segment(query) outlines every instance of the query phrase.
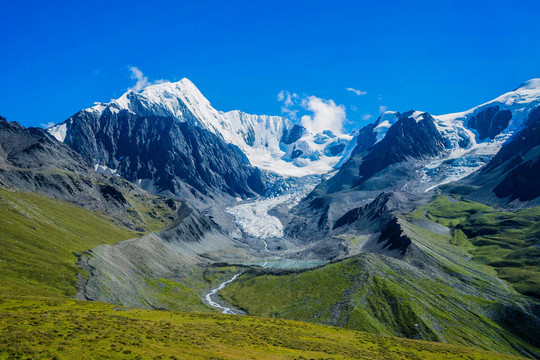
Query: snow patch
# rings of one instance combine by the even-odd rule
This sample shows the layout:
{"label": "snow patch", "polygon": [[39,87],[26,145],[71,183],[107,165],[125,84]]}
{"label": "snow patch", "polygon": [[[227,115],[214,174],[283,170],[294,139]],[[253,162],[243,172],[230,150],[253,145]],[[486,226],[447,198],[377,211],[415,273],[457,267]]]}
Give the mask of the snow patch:
{"label": "snow patch", "polygon": [[64,141],[67,135],[67,122],[65,122],[58,125],[52,127],[46,130],[49,132],[50,136],[51,135],[61,142],[65,142]]}
{"label": "snow patch", "polygon": [[100,173],[111,176],[119,176],[117,173],[117,171],[119,170],[110,168],[105,165],[95,164],[94,166],[94,170]]}
{"label": "snow patch", "polygon": [[[485,166],[500,149],[505,142],[524,126],[531,110],[540,104],[540,79],[531,79],[515,90],[502,95],[493,100],[464,112],[433,116],[437,129],[443,136],[446,142],[445,146],[447,150],[443,157],[434,158],[423,168],[421,182],[426,186],[425,191],[431,190],[441,185],[456,181],[467,176]],[[511,121],[503,131],[493,139],[480,140],[475,130],[470,128],[468,124],[470,119],[487,108],[498,106],[499,111],[508,110],[512,113]]]}
{"label": "snow patch", "polygon": [[[253,115],[236,110],[227,112],[217,111],[189,79],[185,78],[175,83],[167,82],[146,87],[140,93],[129,91],[116,100],[106,105],[113,111],[125,110],[143,115],[171,116],[181,121],[190,121],[216,134],[228,143],[235,145],[246,155],[251,164],[262,169],[272,171],[282,175],[299,177],[309,175],[327,173],[336,167],[346,152],[332,153],[332,146],[342,144],[344,150],[354,137],[349,135],[337,134],[327,131],[317,134],[305,133],[303,138],[291,145],[281,144],[281,138],[284,132],[293,128],[293,122],[281,116]],[[292,158],[292,152],[301,148],[302,155]],[[102,111],[97,104],[92,109]]]}
{"label": "snow patch", "polygon": [[380,142],[385,136],[389,128],[397,122],[397,112],[393,111],[385,111],[379,118],[377,126],[373,130],[376,134],[376,143]]}

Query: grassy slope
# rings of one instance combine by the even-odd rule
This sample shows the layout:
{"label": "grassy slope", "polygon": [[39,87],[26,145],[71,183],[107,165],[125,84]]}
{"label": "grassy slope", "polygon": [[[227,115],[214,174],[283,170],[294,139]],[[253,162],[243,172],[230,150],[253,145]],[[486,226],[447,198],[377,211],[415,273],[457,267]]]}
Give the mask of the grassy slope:
{"label": "grassy slope", "polygon": [[98,359],[102,358],[125,359],[344,359],[386,359],[390,360],[411,359],[459,359],[468,360],[483,359],[487,360],[518,359],[512,356],[492,353],[472,348],[422,341],[390,338],[359,332],[307,323],[243,316],[139,310],[119,311],[111,305],[96,303],[83,303],[71,300],[44,301],[20,300],[0,302],[0,359],[32,358],[37,359]]}
{"label": "grassy slope", "polygon": [[[245,274],[220,293],[225,300],[253,315],[270,316],[336,325],[381,334],[442,341],[453,343],[474,345],[502,352],[527,352],[540,353],[534,334],[538,332],[537,321],[525,298],[517,294],[507,285],[499,280],[494,269],[480,262],[470,261],[471,244],[462,230],[446,235],[433,232],[421,226],[425,220],[426,209],[422,209],[401,222],[404,230],[415,242],[415,252],[402,261],[375,254],[362,254],[353,258],[317,269],[295,274],[281,275],[252,271]],[[440,222],[447,225],[460,223],[468,219],[470,215],[487,209],[483,204],[469,204],[448,210],[449,218]],[[519,311],[523,308],[528,308],[524,313]],[[414,220],[422,220],[416,225]]]}
{"label": "grassy slope", "polygon": [[[112,243],[135,236],[132,232],[113,224],[108,218],[61,201],[30,193],[15,193],[0,189],[0,359],[32,358],[37,359],[64,358],[69,359],[124,358],[231,359],[351,359],[495,359],[511,358],[470,348],[418,341],[389,338],[358,332],[312,324],[252,317],[158,311],[128,310],[121,311],[113,305],[68,299],[75,291],[76,256],[72,252],[80,252],[101,243]],[[237,269],[230,267],[208,268],[202,275],[208,283],[218,282]],[[154,284],[164,289],[163,293],[174,292],[181,286],[162,279]]]}
{"label": "grassy slope", "polygon": [[[112,244],[140,235],[116,224],[110,218],[65,202],[34,193],[8,191],[0,188],[0,298],[31,297],[39,296],[52,297],[73,296],[76,292],[77,273],[81,273],[76,264],[77,255],[100,244]],[[238,271],[234,268],[217,268],[211,267],[206,269],[200,268],[192,268],[188,281],[182,284],[165,279],[149,277],[147,281],[150,290],[163,306],[177,310],[215,311],[202,302],[201,295],[211,286],[230,277]],[[151,203],[147,209],[143,209],[141,203],[137,213],[155,213],[155,204]],[[146,219],[144,223],[159,227],[162,221],[157,212],[156,219],[152,222]]]}
{"label": "grassy slope", "polygon": [[[495,299],[484,299],[481,295],[458,290],[459,283],[447,283],[445,278],[420,276],[416,269],[401,266],[397,260],[381,257],[374,254],[363,254],[348,260],[303,273],[287,275],[263,275],[253,272],[246,274],[219,293],[227,301],[253,315],[283,318],[335,325],[385,335],[424,339],[476,346],[501,352],[516,353],[516,348],[526,352],[538,352],[537,348],[510,331],[497,321],[499,306]],[[509,299],[503,299],[510,308],[519,307],[518,302],[514,305]],[[526,322],[531,320],[524,316],[521,321]]]}
{"label": "grassy slope", "polygon": [[462,245],[470,245],[469,251],[478,262],[492,266],[496,269],[499,277],[511,283],[520,293],[540,298],[540,207],[536,207],[514,212],[500,211],[484,205],[468,201],[452,201],[444,195],[440,195],[436,199],[421,210],[431,219],[446,226],[454,227],[454,237]]}
{"label": "grassy slope", "polygon": [[235,266],[224,266],[192,267],[182,268],[179,266],[178,271],[182,271],[184,279],[179,282],[174,280],[161,278],[155,279],[150,277],[145,281],[150,287],[138,288],[140,292],[145,292],[152,298],[155,308],[179,311],[217,312],[217,310],[203,302],[202,297],[212,288],[216,287],[221,283],[229,279],[236,274],[243,270]]}
{"label": "grassy slope", "polygon": [[126,216],[141,230],[148,232],[157,231],[170,224],[175,219],[175,211],[163,203],[163,198],[146,194],[136,194],[128,192],[123,192],[124,196],[131,207],[126,210]]}
{"label": "grassy slope", "polygon": [[0,298],[20,296],[57,296],[74,295],[77,269],[76,265],[77,259],[74,253],[85,251],[99,244],[106,243],[110,244],[137,236],[138,234],[116,225],[108,218],[68,203],[32,193],[12,192],[0,188]]}

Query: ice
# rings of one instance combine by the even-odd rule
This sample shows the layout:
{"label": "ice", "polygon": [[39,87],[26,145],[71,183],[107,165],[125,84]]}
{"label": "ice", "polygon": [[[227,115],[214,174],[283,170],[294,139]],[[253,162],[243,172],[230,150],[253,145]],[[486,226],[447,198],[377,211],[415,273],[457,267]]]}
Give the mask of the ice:
{"label": "ice", "polygon": [[60,142],[64,142],[65,139],[67,135],[67,123],[65,122],[58,125],[52,127],[47,130],[48,132]]}
{"label": "ice", "polygon": [[281,238],[284,236],[282,223],[278,218],[267,213],[277,206],[282,204],[286,206],[290,209],[309,193],[321,180],[313,177],[302,184],[295,184],[288,189],[284,194],[267,197],[247,202],[227,208],[226,211],[235,217],[235,221],[245,235],[261,239],[274,238]]}
{"label": "ice", "polygon": [[[355,145],[355,136],[333,133],[326,131],[313,134],[306,130],[300,139],[292,144],[285,144],[281,142],[282,133],[295,125],[283,116],[252,115],[237,110],[225,112],[217,111],[189,79],[183,79],[174,83],[166,82],[145,87],[141,92],[128,91],[119,98],[108,103],[97,103],[84,111],[100,115],[107,109],[114,113],[124,110],[143,115],[171,116],[180,121],[189,121],[214,133],[225,141],[238,147],[247,157],[252,165],[285,176],[300,177],[318,174],[324,174],[339,168],[349,157]],[[540,104],[540,79],[532,79],[523,84],[515,90],[502,95],[491,101],[464,112],[434,116],[436,126],[445,139],[446,152],[444,158],[433,159],[430,169],[426,168],[426,179],[440,165],[448,166],[443,160],[451,160],[461,156],[470,156],[484,147],[474,131],[467,126],[470,117],[491,106],[497,106],[502,110],[511,110],[512,119],[499,138],[491,142],[485,149],[496,152],[507,138],[523,127],[531,109]],[[377,143],[384,138],[388,130],[397,120],[397,112],[387,111],[381,115],[374,129]],[[71,124],[70,119],[63,123],[52,127],[47,131],[60,141],[65,140]],[[464,171],[455,169],[455,177],[467,175],[472,166],[455,165]],[[411,115],[417,122],[423,118],[424,112],[416,111]],[[331,151],[337,147],[344,149],[338,153]]]}
{"label": "ice", "polygon": [[[467,176],[485,166],[500,149],[504,143],[523,127],[531,110],[540,104],[540,79],[531,79],[515,90],[502,95],[493,100],[464,112],[434,116],[436,127],[446,140],[446,151],[443,156],[432,159],[422,170],[422,182],[427,192],[438,186],[458,180]],[[480,140],[475,130],[468,128],[469,119],[487,108],[496,106],[501,110],[508,110],[512,112],[512,119],[507,128],[493,139]]]}
{"label": "ice", "polygon": [[382,140],[385,136],[388,130],[397,120],[397,112],[393,111],[385,111],[379,118],[377,126],[373,129],[376,134],[376,143],[377,143]]}
{"label": "ice", "polygon": [[[122,109],[134,112],[141,112],[148,115],[172,116],[181,121],[191,121],[221,137],[224,141],[237,146],[247,157],[252,165],[286,176],[303,176],[315,174],[324,174],[335,168],[343,156],[347,156],[346,150],[331,157],[325,152],[328,148],[337,143],[343,143],[348,151],[348,144],[353,140],[353,136],[344,134],[315,134],[305,133],[304,137],[291,146],[281,143],[281,137],[284,131],[293,128],[293,123],[285,117],[248,114],[238,110],[223,112],[214,109],[209,102],[190,80],[184,78],[178,82],[174,83],[169,82],[148,86],[139,93],[132,91],[128,91],[118,99],[113,101],[108,105],[111,111]],[[302,160],[295,161],[291,156],[294,145],[303,149]]]}

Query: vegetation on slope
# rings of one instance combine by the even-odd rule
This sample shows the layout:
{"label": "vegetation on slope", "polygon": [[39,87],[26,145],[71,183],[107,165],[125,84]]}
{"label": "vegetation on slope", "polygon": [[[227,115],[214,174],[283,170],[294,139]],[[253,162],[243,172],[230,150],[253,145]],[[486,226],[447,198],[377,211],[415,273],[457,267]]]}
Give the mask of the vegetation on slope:
{"label": "vegetation on slope", "polygon": [[[479,346],[485,349],[536,356],[540,354],[540,343],[536,335],[540,331],[539,308],[537,303],[515,292],[509,285],[498,278],[495,270],[481,262],[471,261],[469,240],[465,234],[467,228],[454,232],[432,222],[425,215],[426,208],[398,221],[403,233],[414,241],[402,259],[395,259],[380,254],[366,253],[313,270],[286,274],[269,271],[249,271],[220,293],[225,300],[252,315],[277,317],[335,325],[386,335],[408,337]],[[448,211],[449,217],[440,222],[445,225],[458,224],[468,219],[470,214],[487,209],[482,204],[467,204],[461,208]],[[428,211],[428,217],[436,214]]]}
{"label": "vegetation on slope", "polygon": [[[372,254],[362,254],[353,258],[312,270],[293,274],[284,275],[251,271],[243,275],[219,294],[228,302],[252,315],[276,317],[342,326],[348,328],[384,335],[441,341],[458,344],[473,345],[502,352],[538,353],[533,334],[537,333],[534,316],[520,311],[523,304],[517,295],[515,299],[505,291],[493,286],[490,290],[473,292],[473,287],[465,285],[468,275],[464,274],[461,280],[452,282],[450,278],[437,275],[430,277],[415,267],[395,259]],[[512,325],[500,320],[505,312],[521,318],[520,329],[512,329]],[[497,299],[498,290],[504,295]],[[479,283],[473,286],[491,286]]]}
{"label": "vegetation on slope", "polygon": [[130,207],[126,208],[126,216],[133,224],[133,226],[137,231],[149,233],[147,232],[157,231],[171,224],[175,218],[175,211],[176,205],[174,200],[166,199],[161,196],[154,196],[143,192],[137,193],[126,191],[122,193]]}
{"label": "vegetation on slope", "polygon": [[[31,193],[12,192],[0,189],[0,292],[0,358],[114,358],[243,359],[247,358],[292,359],[312,358],[329,359],[438,359],[444,356],[449,359],[507,359],[512,357],[485,352],[481,350],[419,341],[389,338],[319,325],[241,316],[228,316],[212,314],[133,310],[100,303],[75,301],[67,298],[75,293],[77,254],[104,242],[110,244],[133,237],[137,234],[114,224],[109,218],[64,202]],[[193,299],[198,295],[184,284],[177,284],[165,279],[148,279],[149,283],[168,301],[180,300],[187,290]],[[202,270],[195,285],[200,286],[218,283],[238,270],[234,267],[217,266]],[[325,284],[328,288],[348,286],[347,280],[340,284],[330,277]],[[388,291],[385,278],[375,280],[382,294]],[[191,306],[201,306],[201,310],[208,310],[198,298]],[[391,316],[393,309],[383,306],[382,311]],[[338,267],[335,277],[347,269]],[[359,276],[352,268],[350,276]],[[333,307],[329,302],[320,306]],[[406,314],[408,304],[401,309]],[[422,331],[429,331],[422,325]]]}
{"label": "vegetation on slope", "polygon": [[[112,244],[140,235],[115,224],[111,218],[66,202],[34,193],[14,192],[0,188],[0,298],[75,296],[78,276],[84,277],[88,274],[77,266],[78,256],[86,257],[86,251],[102,244]],[[168,308],[180,310],[216,311],[202,302],[202,296],[210,287],[223,281],[239,271],[234,267],[211,267],[205,268],[191,267],[184,283],[175,282],[168,279],[156,278],[149,274],[146,282],[157,302]],[[141,210],[153,212],[153,206]]]}
{"label": "vegetation on slope", "polygon": [[514,356],[496,354],[477,349],[438,343],[384,337],[366,333],[307,323],[243,316],[139,310],[120,308],[100,303],[84,303],[71,300],[38,301],[34,300],[0,301],[0,359],[30,358],[35,359],[95,359],[99,358],[122,359],[317,359],[386,359],[391,360],[410,359],[517,360]]}
{"label": "vegetation on slope", "polygon": [[499,277],[511,283],[520,292],[540,299],[540,206],[513,212],[498,210],[485,205],[470,201],[458,201],[440,194],[435,200],[415,213],[416,217],[422,212],[429,218],[443,225],[452,227],[453,235],[457,245],[470,246],[469,251],[474,256],[474,260],[491,266],[496,269]]}
{"label": "vegetation on slope", "polygon": [[0,298],[10,298],[21,296],[74,296],[77,277],[76,254],[103,243],[111,244],[137,236],[136,233],[114,224],[109,218],[71,204],[33,193],[13,192],[0,188]]}

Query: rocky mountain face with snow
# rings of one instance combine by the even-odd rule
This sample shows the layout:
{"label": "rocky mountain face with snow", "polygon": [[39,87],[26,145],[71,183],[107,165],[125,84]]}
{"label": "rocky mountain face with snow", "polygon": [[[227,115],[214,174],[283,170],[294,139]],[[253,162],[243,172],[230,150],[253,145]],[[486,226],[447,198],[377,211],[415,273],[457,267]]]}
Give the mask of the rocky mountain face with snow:
{"label": "rocky mountain face with snow", "polygon": [[505,207],[518,208],[540,204],[540,179],[538,175],[540,171],[540,106],[536,106],[530,113],[525,126],[503,145],[500,150],[486,166],[469,176],[449,186],[446,191],[457,194],[464,195],[469,199]]}
{"label": "rocky mountain face with snow", "polygon": [[530,80],[515,90],[501,96],[496,99],[465,112],[435,116],[424,112],[414,111],[399,113],[390,111],[383,113],[375,123],[368,125],[358,132],[356,147],[335,176],[322,183],[293,210],[293,219],[289,220],[285,232],[290,237],[310,242],[317,238],[327,240],[342,217],[354,209],[359,214],[363,213],[360,209],[375,200],[384,192],[402,194],[410,205],[400,203],[395,212],[410,209],[430,196],[430,191],[442,185],[457,181],[456,186],[461,192],[470,193],[471,199],[503,205],[511,201],[518,203],[539,198],[535,190],[535,169],[537,158],[535,137],[537,122],[537,108],[540,103],[540,80]]}
{"label": "rocky mountain face with snow", "polygon": [[118,174],[152,193],[184,198],[199,198],[223,195],[246,197],[250,197],[265,193],[264,175],[262,171],[250,165],[248,160],[238,148],[225,142],[213,133],[205,130],[187,121],[181,122],[172,117],[149,115],[138,115],[127,111],[113,112],[106,109],[99,117],[92,113],[82,111],[70,119],[72,123],[64,141],[91,163],[95,163],[96,170],[114,175]]}
{"label": "rocky mountain face with snow", "polygon": [[[430,191],[448,183],[461,181],[476,200],[500,198],[531,201],[534,191],[527,190],[527,197],[508,192],[529,178],[521,172],[534,171],[534,151],[528,151],[527,164],[520,168],[520,175],[489,189],[476,185],[487,181],[484,174],[502,160],[492,160],[503,146],[515,148],[511,143],[523,143],[514,135],[532,127],[529,115],[540,102],[540,80],[530,80],[514,90],[468,111],[444,115],[432,115],[421,111],[385,112],[373,123],[350,135],[333,133],[329,130],[315,134],[283,117],[247,114],[240,111],[221,112],[213,108],[209,102],[189,80],[184,79],[176,83],[164,83],[150,86],[139,92],[129,91],[120,98],[109,103],[100,103],[79,112],[66,121],[49,129],[52,135],[72,147],[99,171],[112,175],[120,175],[152,193],[204,201],[221,198],[249,199],[274,195],[279,197],[259,202],[249,201],[229,208],[224,216],[219,208],[213,209],[212,216],[234,236],[239,236],[239,230],[226,224],[235,220],[243,236],[268,238],[270,233],[303,244],[321,241],[335,250],[326,253],[331,257],[341,252],[339,245],[328,245],[328,235],[343,231],[343,225],[335,227],[348,213],[363,214],[363,208],[376,200],[389,212],[391,207],[379,200],[382,193],[393,194],[405,201],[391,202],[396,211],[410,209],[430,196]],[[328,173],[335,169],[340,169],[333,176],[319,184],[311,193],[295,179]],[[310,193],[296,206],[300,194]],[[309,184],[317,185],[317,181],[310,178]],[[472,178],[477,178],[475,185],[470,185]],[[295,187],[301,188],[295,196]],[[514,155],[513,164],[519,162]],[[372,234],[383,230],[373,229]]]}
{"label": "rocky mountain face with snow", "polygon": [[189,80],[184,79],[176,83],[166,83],[149,86],[139,93],[130,91],[108,104],[100,103],[79,112],[64,122],[49,129],[50,133],[79,152],[100,171],[120,175],[136,183],[150,192],[179,197],[212,197],[217,194],[245,198],[264,194],[266,190],[264,171],[269,171],[284,176],[300,176],[327,173],[340,164],[354,146],[353,136],[325,131],[319,134],[311,134],[301,126],[292,124],[288,119],[276,116],[252,115],[239,111],[221,112],[214,109],[209,102]]}

